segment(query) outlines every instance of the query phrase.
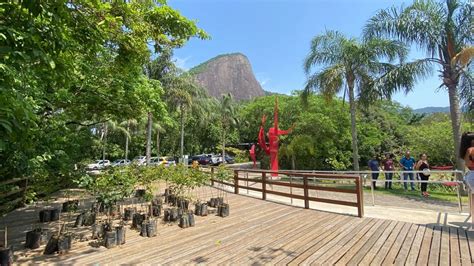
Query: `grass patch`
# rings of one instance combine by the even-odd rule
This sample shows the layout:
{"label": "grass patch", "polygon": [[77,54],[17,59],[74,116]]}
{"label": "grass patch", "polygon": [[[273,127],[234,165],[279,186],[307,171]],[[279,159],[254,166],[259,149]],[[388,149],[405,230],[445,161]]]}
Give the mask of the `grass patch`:
{"label": "grass patch", "polygon": [[[407,198],[412,199],[418,199],[422,198],[420,189],[418,187],[416,191],[406,190],[406,191],[402,188],[395,188],[391,190],[386,189],[379,187],[374,191],[375,195],[389,195]],[[430,196],[428,199],[454,203],[458,202],[456,191],[451,192],[432,190],[428,186],[428,192]],[[467,197],[461,197],[461,203],[467,203],[468,201]],[[370,187],[364,187],[364,191],[370,193],[371,190]]]}

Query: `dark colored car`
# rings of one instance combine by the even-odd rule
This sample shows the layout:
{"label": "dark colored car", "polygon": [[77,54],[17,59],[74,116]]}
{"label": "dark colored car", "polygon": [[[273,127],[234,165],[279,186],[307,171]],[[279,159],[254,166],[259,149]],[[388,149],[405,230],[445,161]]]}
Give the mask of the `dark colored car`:
{"label": "dark colored car", "polygon": [[200,155],[200,157],[198,161],[200,165],[208,165],[212,163],[212,155],[203,154],[205,155]]}
{"label": "dark colored car", "polygon": [[225,155],[225,159],[227,164],[234,164],[235,162],[234,158],[227,155]]}
{"label": "dark colored car", "polygon": [[206,165],[210,164],[211,160],[211,159],[208,155],[204,154],[200,155],[195,155],[188,158],[188,164],[191,165],[193,161],[197,161],[200,165]]}

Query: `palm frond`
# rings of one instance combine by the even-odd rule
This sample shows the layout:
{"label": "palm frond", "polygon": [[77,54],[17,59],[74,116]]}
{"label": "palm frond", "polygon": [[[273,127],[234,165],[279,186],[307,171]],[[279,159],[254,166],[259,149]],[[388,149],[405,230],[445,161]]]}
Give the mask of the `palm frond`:
{"label": "palm frond", "polygon": [[303,91],[302,96],[303,102],[307,101],[308,96],[310,95],[312,91],[318,91],[328,100],[332,99],[342,88],[344,84],[344,66],[340,64],[335,65],[331,66],[324,69],[323,70],[312,75],[308,79],[306,85]]}
{"label": "palm frond", "polygon": [[472,21],[472,14],[474,6],[466,1],[465,3],[459,5],[458,11],[454,16],[453,20],[455,27],[454,35],[456,39],[456,44],[460,49],[467,43],[474,43],[474,35],[472,34],[473,30]]}
{"label": "palm frond", "polygon": [[411,91],[418,80],[428,77],[432,72],[432,62],[428,59],[421,59],[411,62],[397,65],[385,64],[381,64],[381,68],[384,68],[384,74],[374,79],[370,86],[374,86],[372,89],[380,91],[381,95],[389,100],[394,93],[400,91],[407,93]]}
{"label": "palm frond", "polygon": [[373,38],[368,40],[364,43],[363,52],[369,55],[369,57],[376,57],[372,60],[382,59],[386,58],[390,62],[394,62],[397,58],[400,62],[404,62],[408,54],[409,50],[407,46],[403,43],[399,41],[380,38]]}
{"label": "palm frond", "polygon": [[474,46],[470,46],[464,48],[452,58],[451,63],[452,66],[456,66],[454,65],[459,64],[461,68],[466,67],[470,62],[474,56]]}
{"label": "palm frond", "polygon": [[444,24],[446,13],[445,8],[437,2],[426,0],[416,1],[411,5],[405,8],[398,9],[394,7],[380,11],[368,21],[364,29],[364,38],[369,39],[375,37],[383,37],[396,38],[404,42],[417,44],[422,48],[432,55],[436,52],[439,45],[441,46],[443,33],[445,31]]}
{"label": "palm frond", "polygon": [[342,44],[346,39],[343,34],[337,31],[326,31],[324,34],[316,36],[311,43],[310,52],[306,58],[304,62],[304,69],[305,73],[309,74],[313,66],[320,64],[325,65],[329,65],[337,63],[342,59]]}
{"label": "palm frond", "polygon": [[474,75],[471,68],[466,71],[463,71],[461,77],[460,76],[459,90],[460,98],[464,106],[464,110],[465,108],[468,113],[473,113],[474,111]]}

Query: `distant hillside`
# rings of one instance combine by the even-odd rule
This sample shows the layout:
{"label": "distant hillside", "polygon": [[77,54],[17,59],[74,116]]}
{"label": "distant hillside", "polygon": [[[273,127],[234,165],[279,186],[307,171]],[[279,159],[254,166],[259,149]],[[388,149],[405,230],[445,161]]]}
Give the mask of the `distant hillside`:
{"label": "distant hillside", "polygon": [[231,54],[222,54],[204,62],[190,69],[189,73],[193,75],[198,83],[203,87],[204,87],[209,95],[216,98],[220,98],[224,94],[230,93],[237,100],[245,100],[266,95],[260,84],[256,79],[249,61],[247,57],[240,53],[233,53]]}
{"label": "distant hillside", "polygon": [[284,94],[275,92],[264,90],[265,96],[280,95],[286,95]]}
{"label": "distant hillside", "polygon": [[427,114],[438,113],[449,113],[450,111],[449,107],[423,107],[425,108],[414,109],[413,112],[416,113],[422,114],[423,113]]}

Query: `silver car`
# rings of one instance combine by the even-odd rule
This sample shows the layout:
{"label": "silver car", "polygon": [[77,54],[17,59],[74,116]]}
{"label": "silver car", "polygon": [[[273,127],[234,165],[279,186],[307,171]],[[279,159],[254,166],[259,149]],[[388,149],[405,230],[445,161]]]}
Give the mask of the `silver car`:
{"label": "silver car", "polygon": [[127,159],[118,159],[114,161],[111,166],[114,167],[121,166],[125,166],[131,163],[131,161]]}

